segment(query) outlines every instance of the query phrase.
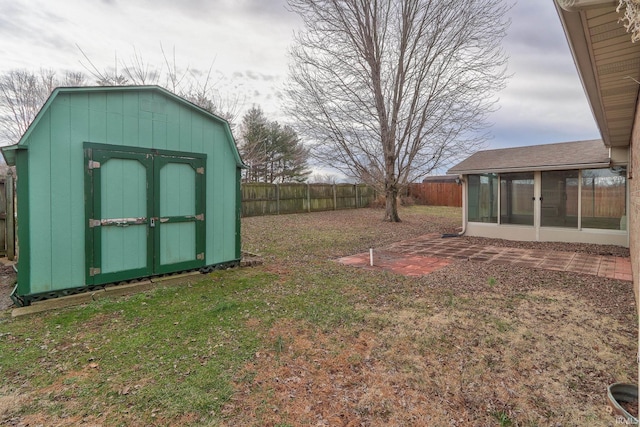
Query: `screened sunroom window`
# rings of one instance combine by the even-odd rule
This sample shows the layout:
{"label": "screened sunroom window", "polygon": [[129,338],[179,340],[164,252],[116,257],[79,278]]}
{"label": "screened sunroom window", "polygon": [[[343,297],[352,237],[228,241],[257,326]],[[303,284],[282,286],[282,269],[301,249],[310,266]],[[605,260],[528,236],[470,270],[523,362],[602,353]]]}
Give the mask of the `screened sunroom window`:
{"label": "screened sunroom window", "polygon": [[533,173],[509,173],[500,175],[500,222],[504,224],[534,225],[534,177]]}
{"label": "screened sunroom window", "polygon": [[496,174],[484,174],[480,175],[468,175],[468,221],[473,222],[497,223],[498,179]]}
{"label": "screened sunroom window", "polygon": [[598,169],[582,170],[581,198],[582,228],[594,228],[603,229],[626,230],[626,180],[626,167],[618,167],[609,169]]}
{"label": "screened sunroom window", "polygon": [[541,174],[542,183],[541,204],[541,226],[550,227],[561,227],[578,228],[578,170],[570,170],[568,171],[543,171]]}

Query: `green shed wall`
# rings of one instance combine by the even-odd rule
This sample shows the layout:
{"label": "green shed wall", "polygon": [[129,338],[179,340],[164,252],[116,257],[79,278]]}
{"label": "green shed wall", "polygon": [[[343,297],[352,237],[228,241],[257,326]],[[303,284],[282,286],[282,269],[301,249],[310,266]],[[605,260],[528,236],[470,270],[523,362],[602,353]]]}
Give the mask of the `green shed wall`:
{"label": "green shed wall", "polygon": [[238,157],[226,123],[209,116],[198,109],[156,90],[142,89],[138,90],[97,90],[60,92],[41,114],[35,126],[20,144],[28,149],[27,154],[28,167],[21,167],[18,160],[18,179],[28,183],[28,189],[23,188],[19,196],[27,197],[27,203],[18,200],[18,220],[28,216],[19,227],[28,221],[28,233],[24,232],[19,237],[27,240],[20,242],[20,258],[29,257],[29,262],[19,262],[18,295],[27,295],[85,286],[85,251],[84,160],[83,143],[88,142],[151,149],[170,150],[206,154],[206,265],[217,264],[236,260],[240,258],[238,211]]}

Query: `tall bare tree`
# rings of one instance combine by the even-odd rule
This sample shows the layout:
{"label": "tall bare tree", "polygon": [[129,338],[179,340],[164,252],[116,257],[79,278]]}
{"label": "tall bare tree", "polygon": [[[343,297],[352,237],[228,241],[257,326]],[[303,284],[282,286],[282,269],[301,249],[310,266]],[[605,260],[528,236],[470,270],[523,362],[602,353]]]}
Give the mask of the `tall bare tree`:
{"label": "tall bare tree", "polygon": [[289,0],[290,7],[303,18],[306,30],[298,34],[293,49],[288,94],[291,101],[289,111],[296,120],[296,129],[313,142],[313,155],[317,160],[373,185],[386,196],[385,220],[398,222],[397,195],[404,185],[431,172],[456,157],[461,157],[477,149],[486,139],[485,126],[488,113],[495,107],[495,93],[504,87],[506,78],[506,56],[500,46],[509,23],[506,14],[510,6],[503,0],[467,0],[445,1],[423,0]]}

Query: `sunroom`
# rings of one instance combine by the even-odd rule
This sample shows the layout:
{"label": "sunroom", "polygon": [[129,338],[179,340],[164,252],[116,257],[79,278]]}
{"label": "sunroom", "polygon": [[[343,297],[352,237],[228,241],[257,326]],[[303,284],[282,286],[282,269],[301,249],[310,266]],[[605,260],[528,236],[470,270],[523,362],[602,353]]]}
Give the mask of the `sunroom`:
{"label": "sunroom", "polygon": [[524,241],[556,241],[584,243],[610,244],[628,247],[629,237],[627,229],[628,195],[627,179],[631,178],[631,172],[628,167],[628,148],[607,148],[601,140],[590,140],[532,146],[480,151],[450,169],[447,173],[459,175],[463,186],[463,230],[466,235]]}

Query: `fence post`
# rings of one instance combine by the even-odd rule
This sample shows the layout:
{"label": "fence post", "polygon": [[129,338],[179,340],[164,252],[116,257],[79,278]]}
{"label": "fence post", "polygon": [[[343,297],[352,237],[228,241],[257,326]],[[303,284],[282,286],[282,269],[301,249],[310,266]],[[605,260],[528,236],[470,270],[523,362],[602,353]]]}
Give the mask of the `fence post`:
{"label": "fence post", "polygon": [[306,185],[307,191],[307,210],[310,214],[311,210],[311,200],[310,189],[310,185],[307,181]]}
{"label": "fence post", "polygon": [[5,190],[7,206],[6,207],[6,219],[7,259],[13,261],[15,258],[15,235],[14,212],[14,179],[13,172],[10,168],[6,179]]}
{"label": "fence post", "polygon": [[333,195],[333,202],[334,210],[337,210],[337,193],[336,184],[334,184],[332,185]]}
{"label": "fence post", "polygon": [[279,184],[275,182],[276,203],[276,212],[278,216],[280,213],[280,191]]}
{"label": "fence post", "polygon": [[355,209],[359,208],[358,197],[358,188],[357,184],[354,184],[354,191],[355,205]]}

